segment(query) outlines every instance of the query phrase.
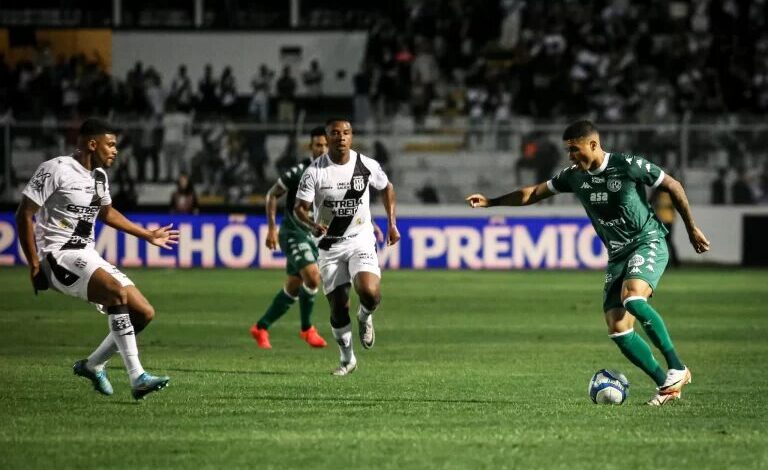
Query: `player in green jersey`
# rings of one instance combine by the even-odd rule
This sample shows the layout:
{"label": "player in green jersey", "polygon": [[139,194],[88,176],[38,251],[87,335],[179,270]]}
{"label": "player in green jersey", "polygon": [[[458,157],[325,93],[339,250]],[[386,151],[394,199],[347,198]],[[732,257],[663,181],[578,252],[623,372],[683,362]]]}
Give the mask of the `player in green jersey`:
{"label": "player in green jersey", "polygon": [[[516,206],[530,205],[561,192],[573,192],[584,207],[598,235],[608,250],[609,256],[605,282],[603,308],[610,336],[625,356],[654,380],[657,386],[657,393],[648,401],[649,405],[662,405],[681,396],[682,387],[691,381],[691,373],[678,356],[662,318],[647,301],[655,290],[668,261],[668,254],[665,238],[666,230],[646,199],[645,185],[668,192],[687,229],[690,241],[697,253],[709,251],[710,243],[695,223],[682,185],[644,157],[627,154],[605,152],[601,147],[598,131],[590,121],[578,121],[567,127],[562,137],[572,164],[548,181],[522,188],[497,198],[488,198],[481,194],[473,194],[465,198],[471,207]],[[643,328],[652,342],[662,353],[667,363],[667,372],[659,365],[647,342],[633,330],[635,319],[639,319]]]}
{"label": "player in green jersey", "polygon": [[[317,127],[311,131],[309,147],[312,157],[287,170],[269,190],[266,196],[266,208],[268,223],[268,231],[265,243],[270,250],[276,250],[278,243],[286,258],[286,267],[287,277],[283,288],[276,294],[266,312],[250,330],[259,347],[263,349],[271,349],[268,330],[271,325],[287,312],[291,305],[298,299],[300,309],[301,325],[300,337],[313,347],[321,348],[326,346],[326,342],[318,333],[311,320],[316,295],[320,281],[320,274],[317,264],[318,250],[308,229],[296,220],[293,210],[296,194],[301,177],[308,164],[329,151],[324,127]],[[286,194],[285,208],[278,235],[276,222],[277,200]]]}

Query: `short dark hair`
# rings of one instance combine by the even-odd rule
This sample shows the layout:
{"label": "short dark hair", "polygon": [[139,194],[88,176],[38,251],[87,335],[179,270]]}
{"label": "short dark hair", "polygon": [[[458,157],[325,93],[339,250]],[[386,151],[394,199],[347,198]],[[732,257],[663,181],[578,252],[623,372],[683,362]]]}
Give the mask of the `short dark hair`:
{"label": "short dark hair", "polygon": [[313,128],[310,132],[310,136],[311,140],[312,138],[322,136],[326,136],[326,132],[324,127],[320,126],[318,126]]}
{"label": "short dark hair", "polygon": [[82,137],[87,137],[108,134],[117,134],[116,128],[107,121],[96,118],[88,118],[80,125],[79,135]]}
{"label": "short dark hair", "polygon": [[326,127],[336,122],[347,122],[351,123],[352,122],[348,119],[339,117],[334,117],[332,118],[327,120],[325,124]]}
{"label": "short dark hair", "polygon": [[586,137],[598,133],[598,131],[594,124],[588,120],[581,120],[571,123],[565,130],[562,138],[564,141]]}

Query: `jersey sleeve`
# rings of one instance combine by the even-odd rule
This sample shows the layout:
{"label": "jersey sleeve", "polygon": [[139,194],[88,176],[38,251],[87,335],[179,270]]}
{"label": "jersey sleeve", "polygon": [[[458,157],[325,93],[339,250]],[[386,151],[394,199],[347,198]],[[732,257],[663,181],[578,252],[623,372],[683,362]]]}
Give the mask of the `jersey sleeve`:
{"label": "jersey sleeve", "polygon": [[628,164],[627,173],[631,180],[642,183],[653,188],[658,187],[664,179],[665,173],[661,168],[651,162],[640,157],[635,156]]}
{"label": "jersey sleeve", "polygon": [[369,184],[378,190],[382,190],[386,188],[389,182],[388,178],[381,166],[377,161],[371,159],[370,167],[371,174],[369,178]]}
{"label": "jersey sleeve", "polygon": [[305,168],[303,164],[299,164],[292,167],[281,175],[278,180],[278,184],[287,190],[293,189],[298,187]]}
{"label": "jersey sleeve", "polygon": [[52,164],[51,161],[46,161],[39,166],[21,194],[27,197],[39,206],[43,206],[46,201],[56,190],[58,186],[56,171],[56,165]]}
{"label": "jersey sleeve", "polygon": [[301,177],[296,194],[296,199],[308,202],[313,202],[315,197],[315,193],[317,178],[317,169],[313,166],[311,166],[306,169]]}
{"label": "jersey sleeve", "polygon": [[570,174],[573,170],[573,167],[567,167],[562,169],[559,173],[549,180],[547,182],[547,186],[550,191],[556,194],[559,193],[570,192],[574,192],[570,185],[569,178]]}

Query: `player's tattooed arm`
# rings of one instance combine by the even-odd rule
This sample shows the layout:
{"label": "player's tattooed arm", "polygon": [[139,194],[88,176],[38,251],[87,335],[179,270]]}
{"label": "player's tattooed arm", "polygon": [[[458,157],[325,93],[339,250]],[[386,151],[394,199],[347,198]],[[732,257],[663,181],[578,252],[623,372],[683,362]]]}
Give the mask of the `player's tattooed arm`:
{"label": "player's tattooed arm", "polygon": [[399,241],[401,237],[398,229],[396,225],[396,198],[394,188],[391,182],[387,184],[387,185],[381,193],[382,197],[382,202],[386,212],[388,221],[387,240],[387,245],[394,245]]}
{"label": "player's tattooed arm", "polygon": [[40,269],[40,263],[37,254],[37,250],[33,227],[34,227],[33,216],[39,209],[38,205],[26,196],[22,196],[21,202],[17,210],[15,217],[19,242],[30,267],[30,278],[36,293],[39,290],[44,290],[48,288],[47,281],[44,274]]}
{"label": "player's tattooed arm", "polygon": [[279,198],[286,194],[286,190],[278,180],[268,191],[266,195],[266,212],[268,224],[268,231],[265,243],[268,249],[273,250],[277,248],[278,231],[277,230],[276,219],[277,205]]}
{"label": "player's tattooed arm", "polygon": [[315,223],[309,216],[309,211],[311,207],[311,202],[297,199],[294,208],[294,213],[298,221],[308,228],[313,235],[317,237],[323,236],[327,230],[327,226],[322,224]]}
{"label": "player's tattooed arm", "polygon": [[153,230],[146,229],[130,221],[121,213],[110,205],[106,205],[101,208],[99,215],[99,219],[107,225],[116,229],[145,240],[151,244],[164,248],[171,249],[171,245],[178,244],[179,231],[172,229],[172,224],[167,225]]}
{"label": "player's tattooed arm", "polygon": [[703,233],[697,226],[694,220],[690,206],[682,184],[669,175],[665,175],[659,188],[669,193],[674,206],[681,217],[683,221],[691,243],[697,253],[703,253],[710,250],[710,242]]}
{"label": "player's tattooed arm", "polygon": [[487,198],[484,194],[476,193],[466,197],[465,199],[471,207],[475,208],[501,206],[521,206],[530,205],[552,196],[555,194],[549,188],[545,182],[535,185],[527,186],[496,198]]}

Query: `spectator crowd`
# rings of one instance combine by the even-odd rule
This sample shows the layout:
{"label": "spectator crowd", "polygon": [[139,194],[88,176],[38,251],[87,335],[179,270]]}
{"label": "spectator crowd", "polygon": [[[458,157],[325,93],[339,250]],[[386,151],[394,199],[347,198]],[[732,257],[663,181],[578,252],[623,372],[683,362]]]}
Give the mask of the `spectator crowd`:
{"label": "spectator crowd", "polygon": [[[385,125],[398,116],[408,116],[417,131],[425,128],[430,117],[449,127],[458,117],[474,128],[490,122],[504,127],[519,117],[540,122],[561,122],[575,116],[587,116],[601,123],[645,123],[678,122],[684,115],[700,121],[727,115],[743,120],[768,113],[768,3],[764,0],[646,0],[638,3],[627,0],[555,0],[544,2],[525,0],[403,0],[389,3],[384,11],[374,3],[355,9],[353,21],[343,27],[369,30],[368,41],[359,70],[350,70],[354,93],[349,96],[355,124]],[[297,89],[301,82],[308,97],[322,97],[325,65],[314,60],[302,71],[286,66],[277,72],[265,64],[255,64],[252,82],[238,85],[229,66],[216,71],[209,64],[199,80],[193,81],[182,64],[173,77],[162,77],[156,70],[139,62],[123,77],[111,76],[99,56],[53,57],[48,46],[42,44],[34,59],[11,64],[0,54],[0,116],[21,121],[41,121],[54,128],[57,121],[76,121],[87,115],[109,116],[118,121],[141,123],[130,129],[121,145],[129,146],[135,159],[135,180],[173,182],[184,172],[203,194],[245,187],[233,199],[264,186],[268,159],[265,132],[236,130],[229,121],[290,124],[297,118]],[[187,144],[192,133],[201,135],[203,150],[191,155]],[[317,10],[308,17],[320,23],[336,16]],[[550,152],[544,140],[529,145]],[[289,162],[298,156],[284,156]]]}

